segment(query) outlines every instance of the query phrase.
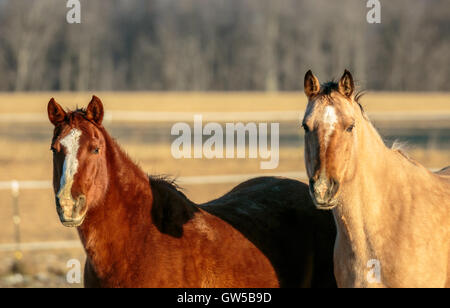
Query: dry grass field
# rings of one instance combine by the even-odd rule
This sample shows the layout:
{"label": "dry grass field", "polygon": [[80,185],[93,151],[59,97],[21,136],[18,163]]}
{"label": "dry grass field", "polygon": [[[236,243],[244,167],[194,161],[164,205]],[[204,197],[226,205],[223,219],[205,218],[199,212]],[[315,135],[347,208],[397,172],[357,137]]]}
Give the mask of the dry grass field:
{"label": "dry grass field", "polygon": [[[150,92],[123,92],[67,93],[63,92],[55,93],[41,92],[37,93],[0,93],[0,113],[40,113],[45,112],[46,104],[52,96],[65,107],[85,106],[90,100],[93,93],[101,98],[109,110],[122,110],[133,111],[137,110],[160,111],[194,111],[199,112],[222,111],[248,111],[303,110],[306,105],[306,99],[304,94],[300,92],[276,93],[243,92],[219,93],[213,92],[209,93],[175,92]],[[418,112],[450,111],[450,93],[400,93],[368,92],[362,100],[365,107],[369,112],[389,111]]]}
{"label": "dry grass field", "polygon": [[[32,180],[43,181],[51,179],[52,171],[51,154],[49,150],[52,128],[49,123],[13,123],[1,120],[1,116],[8,116],[12,114],[40,114],[45,119],[47,102],[53,96],[62,105],[69,108],[86,106],[92,93],[44,93],[18,94],[0,93],[0,181],[21,180]],[[149,174],[167,174],[175,177],[209,175],[263,173],[259,167],[260,159],[173,159],[170,150],[170,142],[176,137],[170,136],[170,124],[130,123],[115,123],[108,128],[131,157]],[[306,101],[302,93],[267,94],[255,93],[95,93],[103,100],[106,110],[186,112],[206,112],[303,111]],[[83,259],[82,249],[73,250],[30,252],[25,254],[20,266],[15,265],[12,252],[0,252],[0,286],[59,286],[72,287],[64,282],[65,262],[72,258]],[[76,230],[62,227],[56,215],[52,190],[24,190],[20,192],[19,202],[21,219],[22,242],[77,240]],[[367,113],[386,112],[396,112],[404,115],[422,113],[450,114],[450,94],[440,93],[429,94],[415,93],[368,93],[362,101]],[[440,133],[439,139],[429,137],[427,129],[417,138],[418,132],[410,135],[408,154],[430,168],[442,166],[450,164],[450,147],[440,140],[450,140],[447,130],[435,128],[432,134]],[[280,142],[280,158],[278,168],[269,172],[278,173],[304,170],[301,132],[297,123],[281,123],[280,136],[289,135],[287,141]],[[11,191],[0,189],[0,244],[13,243],[14,235]],[[221,195],[238,183],[214,184],[203,185],[185,185],[185,193],[195,202],[203,202]],[[153,130],[162,132],[163,138],[147,137]],[[414,130],[416,123],[407,123],[402,132]],[[383,123],[383,130],[389,131],[389,126],[397,123]],[[426,141],[415,144],[414,140],[421,138]],[[421,123],[426,129],[427,123]],[[391,135],[397,135],[395,129]]]}

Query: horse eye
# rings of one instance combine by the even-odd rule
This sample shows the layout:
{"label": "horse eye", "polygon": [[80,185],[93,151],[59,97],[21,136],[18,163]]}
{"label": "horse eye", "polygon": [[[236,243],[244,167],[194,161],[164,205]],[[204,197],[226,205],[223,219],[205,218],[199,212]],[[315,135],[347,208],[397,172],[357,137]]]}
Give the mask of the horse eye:
{"label": "horse eye", "polygon": [[303,123],[302,126],[306,133],[310,132],[309,131],[309,128],[307,124]]}
{"label": "horse eye", "polygon": [[52,146],[50,149],[50,151],[54,153],[55,155],[57,152],[57,150]]}
{"label": "horse eye", "polygon": [[99,148],[95,148],[92,152],[94,154],[98,154],[99,152]]}
{"label": "horse eye", "polygon": [[348,127],[347,127],[346,131],[348,132],[352,132],[352,131],[355,126],[355,124],[352,124]]}

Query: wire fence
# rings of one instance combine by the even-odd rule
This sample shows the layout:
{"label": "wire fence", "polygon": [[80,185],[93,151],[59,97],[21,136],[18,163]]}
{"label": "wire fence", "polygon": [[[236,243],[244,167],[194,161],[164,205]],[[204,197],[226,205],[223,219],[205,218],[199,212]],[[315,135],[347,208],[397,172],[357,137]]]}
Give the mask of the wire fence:
{"label": "wire fence", "polygon": [[[250,121],[299,121],[303,116],[303,112],[297,110],[252,112],[160,112],[138,111],[124,111],[116,110],[105,113],[105,122],[110,124],[114,122],[146,122],[150,123],[175,122],[188,122],[193,120],[194,115],[201,114],[205,121],[225,122]],[[19,199],[21,190],[39,190],[52,189],[52,181],[0,181],[0,190],[10,190],[12,195],[14,234],[14,243],[0,244],[0,252],[15,251],[16,258],[20,259],[23,251],[29,251],[76,248],[82,247],[78,241],[36,242],[22,243],[20,228],[21,218],[20,214]],[[178,177],[177,182],[182,185],[199,185],[233,183],[238,183],[259,176],[277,176],[300,179],[306,179],[306,172],[285,172],[283,173],[264,173],[217,175],[200,176]],[[440,126],[450,126],[450,112],[435,111],[423,112],[411,111],[403,112],[374,112],[369,114],[372,120],[377,121],[397,122],[426,121],[430,124],[438,122]],[[18,114],[0,114],[0,123],[48,123],[47,115],[40,113],[22,113]]]}
{"label": "wire fence", "polygon": [[[300,121],[304,114],[302,111],[296,110],[249,112],[166,112],[142,111],[131,111],[115,110],[113,111],[105,112],[104,120],[106,123],[119,122],[146,122],[150,123],[167,122],[185,122],[192,121],[194,115],[202,114],[204,121],[223,122],[250,121]],[[373,112],[369,113],[370,118],[375,121],[386,121],[390,122],[403,121],[425,121],[430,122],[437,121],[441,121],[445,122],[450,120],[450,111],[390,111],[388,112]],[[5,113],[0,115],[0,123],[47,123],[48,121],[46,114],[40,113]]]}
{"label": "wire fence", "polygon": [[[44,242],[34,242],[22,243],[21,238],[20,226],[21,222],[19,203],[20,190],[45,190],[53,188],[51,181],[0,181],[0,190],[10,190],[12,195],[12,199],[13,215],[12,219],[14,226],[14,243],[0,244],[0,252],[14,252],[16,259],[21,259],[24,251],[54,250],[65,249],[82,248],[80,241],[66,241]],[[199,176],[190,176],[177,178],[177,182],[181,185],[197,185],[218,184],[237,183],[261,176],[276,176],[289,178],[306,179],[306,172],[284,172],[282,173],[264,173],[242,174],[215,175]]]}

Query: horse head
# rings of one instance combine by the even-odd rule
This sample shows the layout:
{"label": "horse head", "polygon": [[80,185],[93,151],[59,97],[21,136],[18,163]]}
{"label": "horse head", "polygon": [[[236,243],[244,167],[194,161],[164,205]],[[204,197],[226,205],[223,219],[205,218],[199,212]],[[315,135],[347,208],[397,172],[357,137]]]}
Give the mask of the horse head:
{"label": "horse head", "polygon": [[94,96],[86,109],[79,109],[67,112],[52,98],[48,104],[48,116],[50,121],[54,126],[54,133],[51,144],[51,149],[53,153],[53,185],[57,210],[60,219],[63,225],[69,227],[76,227],[82,224],[90,207],[95,207],[105,195],[108,184],[107,179],[108,170],[106,156],[106,144],[103,132],[102,122],[103,118],[103,106],[100,100]]}
{"label": "horse head", "polygon": [[346,70],[339,82],[329,82],[321,85],[318,80],[311,71],[306,72],[304,83],[308,104],[302,123],[305,133],[305,162],[310,184],[310,193],[317,207],[321,209],[330,209],[336,207],[341,183],[352,177],[357,166],[355,157],[357,153],[356,144],[359,124],[363,118],[362,110],[355,96],[355,88],[352,75]]}

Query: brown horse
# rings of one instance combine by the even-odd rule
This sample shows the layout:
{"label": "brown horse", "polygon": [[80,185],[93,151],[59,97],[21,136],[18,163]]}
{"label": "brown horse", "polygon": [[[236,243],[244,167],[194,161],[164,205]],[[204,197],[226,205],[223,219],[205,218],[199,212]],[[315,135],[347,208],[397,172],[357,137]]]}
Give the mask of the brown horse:
{"label": "brown horse", "polygon": [[309,100],[303,121],[305,132],[305,160],[310,183],[311,194],[317,207],[321,209],[333,209],[338,231],[334,256],[335,275],[339,287],[450,287],[450,169],[437,173],[432,172],[399,150],[386,147],[382,139],[368,119],[358,101],[352,76],[347,70],[338,83],[332,82],[321,85],[310,70],[305,77],[305,92]]}
{"label": "brown horse", "polygon": [[254,179],[239,185],[223,197],[203,205],[194,204],[170,182],[161,178],[149,177],[125,154],[102,126],[103,105],[95,95],[86,110],[78,110],[66,113],[52,98],[48,105],[48,117],[55,127],[52,144],[54,171],[53,179],[57,211],[62,224],[69,227],[78,227],[79,234],[87,254],[85,273],[85,286],[94,287],[314,287],[334,287],[335,283],[332,266],[332,254],[336,232],[332,215],[317,211],[309,197],[307,185],[293,180],[268,177]]}

